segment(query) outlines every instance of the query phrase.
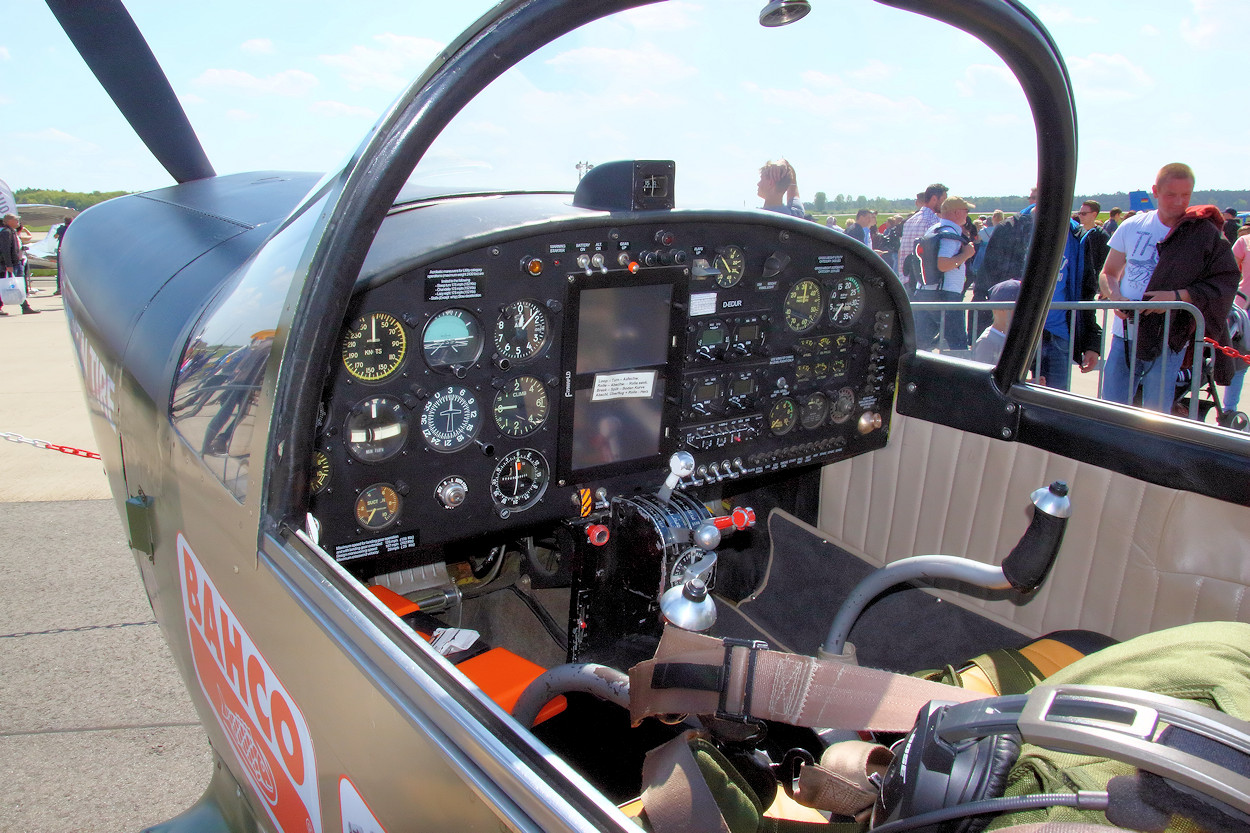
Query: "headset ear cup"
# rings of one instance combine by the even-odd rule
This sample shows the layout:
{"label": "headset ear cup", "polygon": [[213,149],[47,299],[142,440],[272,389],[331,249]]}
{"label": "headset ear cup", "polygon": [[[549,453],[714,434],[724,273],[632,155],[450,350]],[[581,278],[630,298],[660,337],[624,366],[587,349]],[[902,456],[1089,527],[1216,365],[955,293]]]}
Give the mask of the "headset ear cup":
{"label": "headset ear cup", "polygon": [[[966,795],[963,801],[972,801],[1003,796],[1010,772],[1019,757],[1021,746],[1020,736],[1014,734],[991,735],[978,742],[978,767],[981,777],[969,781],[980,785],[974,794]],[[993,819],[995,815],[979,815],[966,818],[952,829],[950,833],[980,833]]]}

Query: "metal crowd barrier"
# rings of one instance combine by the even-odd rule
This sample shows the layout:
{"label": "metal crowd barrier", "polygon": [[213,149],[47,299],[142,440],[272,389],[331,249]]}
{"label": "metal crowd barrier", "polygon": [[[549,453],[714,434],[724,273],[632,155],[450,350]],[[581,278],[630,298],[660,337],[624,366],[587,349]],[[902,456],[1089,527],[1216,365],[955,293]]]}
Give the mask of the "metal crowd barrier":
{"label": "metal crowd barrier", "polygon": [[[1187,311],[1197,323],[1193,338],[1194,354],[1194,370],[1190,377],[1189,418],[1197,420],[1199,416],[1198,396],[1203,384],[1202,366],[1210,351],[1205,341],[1205,323],[1202,315],[1194,305],[1179,301],[1085,301],[1081,302],[1051,302],[1049,310],[1100,310],[1104,337],[1096,370],[1098,374],[1097,396],[1103,398],[1103,375],[1107,351],[1111,342],[1111,317],[1116,309],[1135,313],[1125,322],[1129,333],[1136,330],[1136,319],[1141,310],[1165,310],[1165,317],[1162,338],[1165,345],[1168,341],[1175,311]],[[1014,309],[1014,302],[941,302],[912,300],[913,313],[956,311],[990,311],[996,309]],[[945,316],[939,315],[938,353],[971,359],[971,347],[980,333],[968,332],[969,350],[942,350],[940,346],[946,342]],[[1160,397],[1169,401],[1173,398],[1168,395],[1168,384],[1174,389],[1178,380],[1160,380]],[[1075,339],[1076,316],[1069,316],[1069,344]],[[1034,359],[1035,374],[1040,375],[1041,355],[1039,350]],[[1130,379],[1134,377],[1137,362],[1135,354],[1130,359]]]}

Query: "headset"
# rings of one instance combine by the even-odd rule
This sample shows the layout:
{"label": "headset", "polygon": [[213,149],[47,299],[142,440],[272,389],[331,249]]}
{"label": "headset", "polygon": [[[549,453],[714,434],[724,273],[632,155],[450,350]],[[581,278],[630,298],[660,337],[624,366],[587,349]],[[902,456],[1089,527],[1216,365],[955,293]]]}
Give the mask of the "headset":
{"label": "headset", "polygon": [[[873,833],[920,829],[929,833],[979,833],[996,814],[1063,805],[1105,812],[1112,825],[1147,831],[1164,831],[1174,813],[1192,819],[1209,832],[1250,830],[1250,724],[1191,702],[1145,691],[1105,686],[1040,686],[1027,693],[956,704],[934,701],[921,710],[915,728],[893,748],[896,756],[883,777],[880,797],[873,811]],[[1138,775],[1112,777],[1106,791],[1002,797],[1008,776],[1024,742],[1054,750],[1115,759],[1138,767]]]}

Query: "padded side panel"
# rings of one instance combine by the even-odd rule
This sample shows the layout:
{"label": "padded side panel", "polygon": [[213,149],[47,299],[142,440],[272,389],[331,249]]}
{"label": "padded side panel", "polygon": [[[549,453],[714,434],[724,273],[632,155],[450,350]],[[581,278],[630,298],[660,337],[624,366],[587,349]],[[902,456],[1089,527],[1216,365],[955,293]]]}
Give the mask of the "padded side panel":
{"label": "padded side panel", "polygon": [[1250,508],[1146,483],[1027,446],[977,436],[911,418],[896,418],[888,448],[824,468],[818,526],[840,545],[872,563],[883,564],[913,555],[943,553],[998,564],[1016,543],[1031,518],[1030,492],[1059,478],[1070,482],[1074,510],[1055,569],[1041,589],[1025,604],[939,590],[936,594],[1033,636],[1064,628],[1085,628],[1121,639],[1193,621],[1236,620],[1250,622]]}

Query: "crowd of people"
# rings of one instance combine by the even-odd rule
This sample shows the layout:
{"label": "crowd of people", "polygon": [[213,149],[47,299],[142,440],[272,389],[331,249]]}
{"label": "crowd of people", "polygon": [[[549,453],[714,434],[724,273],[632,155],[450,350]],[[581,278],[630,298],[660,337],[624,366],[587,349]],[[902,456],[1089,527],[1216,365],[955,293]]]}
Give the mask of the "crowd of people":
{"label": "crowd of people", "polygon": [[[1071,217],[1052,301],[1155,301],[1172,306],[1156,309],[1114,311],[1110,342],[1106,341],[1095,309],[1049,310],[1035,367],[1037,383],[1069,390],[1073,365],[1082,373],[1103,369],[1102,396],[1107,400],[1171,412],[1184,365],[1191,360],[1195,324],[1190,314],[1172,312],[1179,301],[1194,306],[1203,317],[1205,335],[1246,353],[1250,324],[1245,312],[1250,289],[1250,222],[1243,228],[1234,209],[1190,205],[1196,176],[1190,166],[1176,162],[1159,169],[1152,190],[1157,208],[1141,212],[1112,207],[1101,223],[1102,205],[1086,199]],[[826,224],[856,238],[877,253],[899,275],[913,301],[1016,301],[1024,275],[1038,195],[1034,186],[1027,207],[1009,217],[999,210],[974,216],[976,206],[937,182],[916,195],[916,210],[908,216],[896,214],[880,222],[875,210],[864,208],[841,229],[831,215]],[[998,362],[1012,315],[1008,308],[992,311],[916,311],[917,348],[958,351],[986,364]],[[759,192],[767,209],[805,217],[792,164],[778,159],[762,167]],[[1247,363],[1215,350],[1210,374],[1225,388],[1219,419],[1226,426],[1235,419]]]}

